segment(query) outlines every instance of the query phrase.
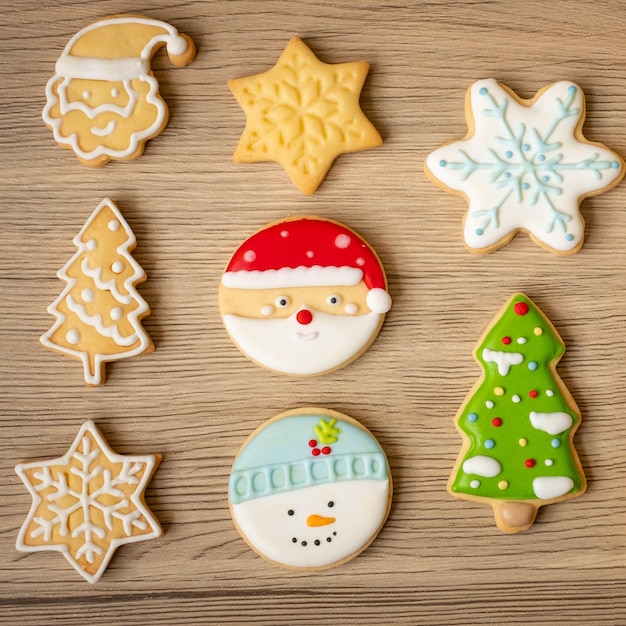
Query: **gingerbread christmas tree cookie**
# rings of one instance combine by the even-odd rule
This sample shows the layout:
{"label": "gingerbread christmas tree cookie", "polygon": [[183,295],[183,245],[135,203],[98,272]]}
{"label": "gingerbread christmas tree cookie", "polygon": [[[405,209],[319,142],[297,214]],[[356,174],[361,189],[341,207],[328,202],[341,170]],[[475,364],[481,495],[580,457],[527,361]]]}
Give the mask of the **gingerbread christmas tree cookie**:
{"label": "gingerbread christmas tree cookie", "polygon": [[364,61],[339,64],[322,63],[299,38],[293,37],[273,68],[263,73],[229,81],[228,85],[246,115],[246,125],[234,155],[234,161],[244,163],[273,161],[282,165],[294,184],[304,193],[312,194],[322,182],[335,159],[341,154],[374,148],[382,144],[381,136],[361,110],[359,100],[362,87],[370,66]]}
{"label": "gingerbread christmas tree cookie", "polygon": [[498,527],[505,532],[513,533],[525,530],[533,525],[539,507],[581,495],[586,489],[585,477],[573,444],[573,437],[581,418],[576,404],[554,369],[565,351],[563,342],[550,322],[528,297],[519,293],[513,296],[496,316],[476,347],[475,357],[485,373],[471,391],[456,417],[456,424],[464,442],[448,485],[449,492],[456,497],[482,502],[492,506]]}
{"label": "gingerbread christmas tree cookie", "polygon": [[26,462],[16,466],[16,471],[32,496],[32,505],[18,536],[16,547],[22,552],[60,551],[78,573],[91,583],[95,583],[104,572],[117,548],[124,544],[148,540],[162,535],[162,529],[144,501],[144,492],[161,459],[161,455],[120,455],[113,452],[100,432],[91,420],[83,424],[69,450],[64,456],[50,460]]}
{"label": "gingerbread christmas tree cookie", "polygon": [[574,254],[583,246],[584,221],[578,207],[584,198],[606,192],[621,181],[626,171],[623,160],[604,145],[588,141],[581,132],[585,118],[585,97],[580,87],[568,81],[554,83],[542,89],[530,100],[522,100],[512,90],[492,79],[475,82],[468,91],[466,101],[466,115],[469,131],[466,137],[437,149],[427,157],[425,171],[437,185],[466,199],[470,207],[464,217],[464,243],[470,251],[479,254],[486,254],[506,244],[519,232],[526,232],[539,245],[556,254]]}
{"label": "gingerbread christmas tree cookie", "polygon": [[152,351],[154,347],[140,321],[150,313],[148,305],[136,290],[136,285],[146,279],[146,274],[130,254],[136,243],[135,236],[113,201],[107,197],[98,206],[74,240],[78,250],[57,275],[68,284],[58,297],[48,308],[48,312],[56,317],[56,322],[39,340],[45,347],[82,361],[86,385],[99,385],[104,383],[106,362],[127,358]]}

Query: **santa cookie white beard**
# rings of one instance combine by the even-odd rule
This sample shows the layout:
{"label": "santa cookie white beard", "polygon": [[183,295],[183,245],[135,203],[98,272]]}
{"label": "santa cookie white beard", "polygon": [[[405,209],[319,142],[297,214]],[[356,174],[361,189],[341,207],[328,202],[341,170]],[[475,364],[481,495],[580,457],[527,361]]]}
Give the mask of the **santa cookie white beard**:
{"label": "santa cookie white beard", "polygon": [[220,284],[219,293],[220,311],[227,331],[240,350],[256,363],[275,371],[293,375],[311,376],[329,372],[344,366],[361,355],[375,340],[391,304],[383,269],[376,254],[357,234],[338,223],[316,217],[303,217],[286,220],[269,225],[246,240],[233,255]]}

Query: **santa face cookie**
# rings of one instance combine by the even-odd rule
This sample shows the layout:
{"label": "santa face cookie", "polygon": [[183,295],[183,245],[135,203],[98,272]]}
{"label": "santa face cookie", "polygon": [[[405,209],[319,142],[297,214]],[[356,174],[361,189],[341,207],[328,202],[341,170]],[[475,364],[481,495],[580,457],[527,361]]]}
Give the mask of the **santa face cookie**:
{"label": "santa face cookie", "polygon": [[245,443],[233,465],[229,487],[229,499],[232,517],[241,535],[258,554],[270,562],[287,567],[306,569],[324,569],[340,564],[356,556],[373,541],[387,518],[391,503],[392,490],[391,477],[385,454],[373,435],[353,419],[337,412],[318,408],[302,408],[278,415],[259,428]]}
{"label": "santa face cookie", "polygon": [[515,294],[500,311],[477,345],[475,356],[484,371],[484,376],[472,389],[456,418],[457,428],[465,440],[448,485],[449,492],[455,497],[483,502],[492,506],[498,527],[505,532],[513,533],[525,530],[533,524],[539,507],[580,495],[585,491],[586,481],[573,442],[573,436],[580,422],[580,412],[554,368],[566,349],[556,330],[534,303],[523,294]]}
{"label": "santa face cookie", "polygon": [[140,156],[144,150],[145,142],[161,133],[168,121],[168,107],[158,92],[158,83],[151,70],[150,61],[160,46],[166,45],[169,58],[177,66],[188,65],[195,57],[195,44],[185,35],[180,35],[176,29],[167,23],[140,16],[123,15],[105,18],[83,29],[70,40],[56,64],[56,73],[48,82],[46,89],[47,103],[43,112],[43,118],[47,126],[53,130],[55,140],[63,147],[73,149],[79,160],[89,167],[101,167],[110,160],[131,160]]}
{"label": "santa face cookie", "polygon": [[342,367],[361,355],[376,338],[391,303],[382,266],[375,253],[363,239],[341,224],[316,217],[299,217],[271,224],[253,235],[240,246],[229,262],[219,288],[219,308],[227,331],[240,350],[255,362],[269,369],[287,374],[307,376],[325,373]]}
{"label": "santa face cookie", "polygon": [[574,254],[583,246],[584,221],[579,210],[580,203],[586,197],[603,193],[619,183],[626,171],[622,159],[604,145],[587,141],[581,132],[585,117],[585,97],[580,87],[564,80],[545,87],[531,100],[522,100],[512,90],[492,79],[474,82],[467,94],[466,113],[469,132],[464,139],[449,144],[432,152],[426,160],[425,169],[430,178],[449,192],[463,196],[470,203],[464,222],[464,243],[470,251],[479,254],[486,254],[508,243],[517,232],[526,232],[539,245],[557,254]]}

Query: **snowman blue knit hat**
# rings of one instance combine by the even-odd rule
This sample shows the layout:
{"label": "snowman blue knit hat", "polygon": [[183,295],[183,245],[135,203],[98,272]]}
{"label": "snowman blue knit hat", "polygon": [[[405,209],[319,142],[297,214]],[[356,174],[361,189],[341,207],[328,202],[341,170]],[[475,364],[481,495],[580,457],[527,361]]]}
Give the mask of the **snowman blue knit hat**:
{"label": "snowman blue knit hat", "polygon": [[311,409],[303,409],[301,413],[290,412],[283,417],[279,416],[263,427],[247,442],[236,459],[230,476],[229,491],[230,503],[236,504],[253,499],[326,483],[356,480],[387,480],[389,476],[388,464],[384,452],[374,437],[365,429],[348,421],[335,412],[315,412]]}

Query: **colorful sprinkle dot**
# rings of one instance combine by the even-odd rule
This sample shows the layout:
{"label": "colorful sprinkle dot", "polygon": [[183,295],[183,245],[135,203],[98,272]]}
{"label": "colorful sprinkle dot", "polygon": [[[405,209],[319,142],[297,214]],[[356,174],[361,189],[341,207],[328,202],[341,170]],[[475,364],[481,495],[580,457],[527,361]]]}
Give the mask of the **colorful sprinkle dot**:
{"label": "colorful sprinkle dot", "polygon": [[552,390],[546,390],[546,392],[545,392],[547,396],[552,397],[554,395],[554,391]]}
{"label": "colorful sprinkle dot", "polygon": [[319,456],[321,453],[320,449],[318,448],[313,448],[311,452],[313,456]]}
{"label": "colorful sprinkle dot", "polygon": [[528,364],[528,369],[531,371],[536,371],[538,367],[538,363],[534,361],[530,361]]}
{"label": "colorful sprinkle dot", "polygon": [[500,396],[504,395],[504,389],[501,387],[495,387],[494,389],[494,393],[496,396]]}
{"label": "colorful sprinkle dot", "polygon": [[492,425],[495,427],[500,427],[502,424],[503,423],[501,418],[499,417],[497,417],[492,420]]}
{"label": "colorful sprinkle dot", "polygon": [[551,440],[551,446],[554,448],[558,448],[561,446],[561,442],[560,440],[555,438]]}
{"label": "colorful sprinkle dot", "polygon": [[530,398],[537,398],[538,394],[539,395],[537,390],[531,390],[528,395],[529,395]]}
{"label": "colorful sprinkle dot", "polygon": [[485,439],[484,445],[486,449],[493,449],[495,446],[495,441],[492,439],[487,439],[486,441]]}
{"label": "colorful sprinkle dot", "polygon": [[543,329],[540,327],[536,327],[533,332],[537,336],[541,336],[543,333]]}
{"label": "colorful sprinkle dot", "polygon": [[518,442],[521,447],[526,447],[528,442],[527,443],[527,439],[523,438],[520,438]]}
{"label": "colorful sprinkle dot", "polygon": [[529,307],[527,303],[523,302],[517,302],[514,306],[514,312],[518,315],[522,316],[528,313]]}
{"label": "colorful sprinkle dot", "polygon": [[511,344],[511,337],[507,336],[504,336],[501,340],[502,344],[507,345]]}
{"label": "colorful sprinkle dot", "polygon": [[534,459],[528,459],[524,461],[524,464],[527,468],[531,468],[535,467],[536,463],[536,460]]}
{"label": "colorful sprinkle dot", "polygon": [[473,423],[477,421],[478,419],[478,414],[475,413],[475,412],[471,412],[473,413],[468,414],[467,418],[470,423]]}
{"label": "colorful sprinkle dot", "polygon": [[490,409],[492,409],[494,406],[494,402],[489,400],[485,402],[486,407]]}
{"label": "colorful sprinkle dot", "polygon": [[328,446],[324,446],[321,451],[322,451],[322,454],[327,455],[331,453],[331,448]]}
{"label": "colorful sprinkle dot", "polygon": [[500,490],[504,490],[508,488],[509,484],[508,481],[504,480],[503,480],[498,483],[498,487]]}
{"label": "colorful sprinkle dot", "polygon": [[523,337],[519,337],[517,340],[517,343],[521,345],[526,344],[527,342],[527,338]]}
{"label": "colorful sprinkle dot", "polygon": [[480,481],[478,480],[472,480],[470,483],[470,487],[474,489],[477,489],[479,486],[480,488]]}
{"label": "colorful sprinkle dot", "polygon": [[521,400],[520,396],[516,394],[512,396],[512,401],[515,403],[519,403]]}
{"label": "colorful sprinkle dot", "polygon": [[313,448],[316,447],[317,443],[318,442],[314,439],[310,439],[308,443],[309,447]]}
{"label": "colorful sprinkle dot", "polygon": [[546,459],[544,462],[547,467],[553,466],[554,462],[552,459]]}

